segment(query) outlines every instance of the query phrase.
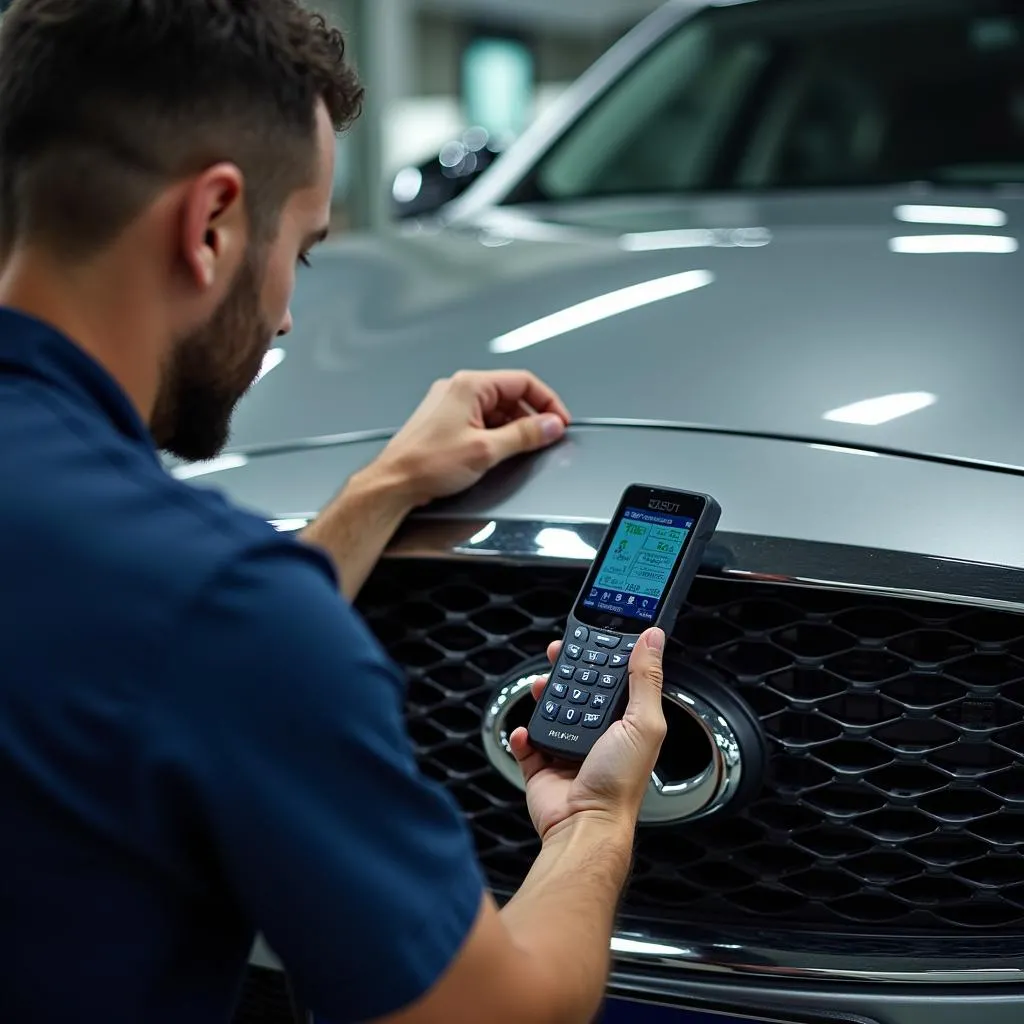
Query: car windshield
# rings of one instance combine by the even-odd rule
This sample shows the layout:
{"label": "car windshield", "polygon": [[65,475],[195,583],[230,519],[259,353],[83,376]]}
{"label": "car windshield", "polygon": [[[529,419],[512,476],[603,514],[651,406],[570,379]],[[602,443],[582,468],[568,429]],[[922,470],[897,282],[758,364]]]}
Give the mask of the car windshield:
{"label": "car windshield", "polygon": [[861,186],[912,181],[973,185],[1024,181],[1024,17],[1016,0],[758,0],[726,6],[711,6],[686,21],[603,94],[550,149],[510,200],[564,200],[616,195]]}

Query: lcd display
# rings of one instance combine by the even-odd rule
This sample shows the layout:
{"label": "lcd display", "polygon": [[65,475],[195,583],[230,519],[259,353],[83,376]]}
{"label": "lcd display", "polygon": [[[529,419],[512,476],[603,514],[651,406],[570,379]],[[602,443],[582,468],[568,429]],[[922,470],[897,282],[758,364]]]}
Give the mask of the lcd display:
{"label": "lcd display", "polygon": [[628,506],[624,511],[582,604],[584,608],[646,622],[654,621],[658,614],[664,594],[696,521],[692,517],[665,514]]}

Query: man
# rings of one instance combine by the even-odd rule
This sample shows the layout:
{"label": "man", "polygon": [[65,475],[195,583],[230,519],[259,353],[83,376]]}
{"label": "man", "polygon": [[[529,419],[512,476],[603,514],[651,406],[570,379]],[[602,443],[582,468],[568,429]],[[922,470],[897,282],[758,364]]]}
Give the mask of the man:
{"label": "man", "polygon": [[558,396],[528,373],[463,373],[439,382],[380,457],[353,477],[302,539],[286,538],[212,494],[171,479],[156,456],[159,446],[188,460],[212,457],[226,440],[231,410],[255,377],[274,335],[288,332],[295,267],[327,230],[335,133],[357,116],[361,94],[338,34],[291,0],[15,0],[0,33],[0,429],[0,1020],[20,1024],[202,1024],[229,1021],[254,933],[262,932],[288,968],[301,1000],[331,1022],[585,1022],[597,1011],[604,986],[614,907],[628,870],[635,819],[665,728],[660,699],[661,632],[651,630],[633,653],[630,707],[578,772],[547,763],[520,729],[512,738],[543,849],[519,893],[499,912],[482,879],[465,824],[449,795],[420,776],[404,729],[402,679],[338,591],[354,596],[401,520],[415,507],[470,486],[502,459],[556,442],[570,419]]}

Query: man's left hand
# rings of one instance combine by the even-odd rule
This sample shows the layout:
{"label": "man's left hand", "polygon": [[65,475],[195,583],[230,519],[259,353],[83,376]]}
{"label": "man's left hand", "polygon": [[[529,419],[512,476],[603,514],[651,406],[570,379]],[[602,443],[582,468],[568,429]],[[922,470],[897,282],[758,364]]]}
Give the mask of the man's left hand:
{"label": "man's left hand", "polygon": [[545,448],[561,439],[572,417],[557,394],[528,371],[503,371],[459,371],[454,376],[436,381],[419,407],[376,460],[376,468],[395,476],[407,491],[410,505],[416,507],[463,491],[478,482],[486,472],[513,456]]}

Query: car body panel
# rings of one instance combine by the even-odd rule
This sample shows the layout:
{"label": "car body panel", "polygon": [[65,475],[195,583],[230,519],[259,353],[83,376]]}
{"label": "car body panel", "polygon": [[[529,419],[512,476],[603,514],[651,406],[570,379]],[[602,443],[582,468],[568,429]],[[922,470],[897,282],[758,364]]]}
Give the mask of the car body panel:
{"label": "car body panel", "polygon": [[[1024,257],[1020,252],[906,254],[889,251],[892,238],[946,236],[953,229],[900,223],[893,211],[922,198],[911,190],[889,189],[873,194],[619,203],[537,212],[504,210],[469,226],[342,240],[319,253],[314,268],[299,277],[295,333],[281,342],[287,358],[243,400],[235,418],[233,449],[400,425],[436,378],[463,368],[528,367],[560,392],[575,417],[682,423],[1024,467],[1024,413],[1017,382],[1023,377]],[[513,353],[491,352],[490,342],[542,319],[589,302],[594,321]],[[848,405],[897,393],[933,395],[933,405],[876,425],[824,419]],[[706,275],[685,291],[610,315],[600,304],[625,289],[686,273]],[[1004,238],[1014,243],[1024,212],[1022,196],[960,195],[959,209],[998,206],[1009,222],[999,231],[958,228],[955,234]]]}
{"label": "car body panel", "polygon": [[[567,439],[552,449],[498,470],[472,491],[420,513],[429,516],[552,522],[606,522],[626,485],[639,481],[712,493],[723,506],[721,532],[893,550],[1000,565],[1024,565],[1024,532],[1007,509],[1024,508],[1024,477],[875,454],[851,449],[681,430],[586,426],[574,428]],[[252,457],[244,465],[195,481],[225,488],[236,501],[272,519],[308,518],[314,514],[352,472],[369,462],[381,449],[383,441],[367,441]],[[971,494],[970,508],[959,498]]]}

